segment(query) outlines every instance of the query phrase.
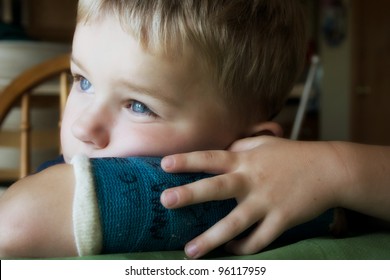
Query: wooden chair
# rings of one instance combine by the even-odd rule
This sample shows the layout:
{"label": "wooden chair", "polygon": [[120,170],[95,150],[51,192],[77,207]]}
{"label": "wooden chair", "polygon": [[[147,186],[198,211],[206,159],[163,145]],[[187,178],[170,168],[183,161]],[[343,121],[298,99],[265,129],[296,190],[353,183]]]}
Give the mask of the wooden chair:
{"label": "wooden chair", "polygon": [[[59,82],[51,83],[51,88],[55,87],[56,94],[54,99],[58,102],[59,120],[61,119],[67,96],[69,92],[69,80],[70,58],[68,53],[54,58],[37,65],[23,72],[10,83],[0,94],[0,146],[12,146],[19,145],[20,153],[20,166],[18,171],[6,170],[0,170],[0,180],[5,181],[13,181],[28,175],[31,170],[32,135],[31,116],[30,112],[39,97],[39,88],[50,87],[47,83],[59,76]],[[17,132],[9,133],[3,130],[3,124],[6,117],[12,108],[20,106],[20,128]],[[53,100],[53,94],[44,96],[40,96],[41,104],[47,104],[49,100]],[[40,142],[50,140],[49,137],[41,137]],[[60,134],[57,128],[56,135]],[[19,139],[15,139],[15,133]],[[59,141],[57,136],[57,142]]]}

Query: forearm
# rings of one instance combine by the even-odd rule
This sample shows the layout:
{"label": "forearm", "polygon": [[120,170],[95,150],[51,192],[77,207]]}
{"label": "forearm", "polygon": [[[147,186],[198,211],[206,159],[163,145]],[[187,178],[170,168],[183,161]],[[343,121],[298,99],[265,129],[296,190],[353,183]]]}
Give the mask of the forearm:
{"label": "forearm", "polygon": [[170,210],[163,207],[160,202],[161,191],[173,186],[190,183],[211,176],[203,173],[189,174],[167,174],[160,167],[160,158],[106,158],[104,159],[91,159],[90,162],[99,210],[103,238],[102,253],[112,253],[146,251],[175,250],[183,248],[185,243],[210,227],[230,212],[237,203],[233,200],[211,202],[175,210]]}
{"label": "forearm", "polygon": [[72,203],[74,191],[73,186],[74,182],[72,166],[66,165],[58,165],[39,173],[20,180],[10,187],[2,196],[0,200],[0,257],[46,257],[73,256],[77,254],[74,242],[72,220]]}
{"label": "forearm", "polygon": [[206,174],[190,174],[174,175],[163,172],[158,159],[89,159],[85,157],[76,157],[72,162],[73,166],[65,164],[55,166],[20,181],[10,188],[0,199],[0,257],[56,257],[110,253],[182,249],[185,243],[195,236],[208,228],[231,211],[237,203],[233,200],[207,203],[180,210],[167,210],[160,204],[160,195],[162,190],[180,183],[188,183],[210,176]]}
{"label": "forearm", "polygon": [[339,177],[337,176],[339,184],[335,186],[335,192],[338,200],[337,203],[339,206],[359,212],[385,220],[390,221],[390,147],[356,144],[341,142],[330,142],[333,150],[331,154],[335,159],[339,173]]}

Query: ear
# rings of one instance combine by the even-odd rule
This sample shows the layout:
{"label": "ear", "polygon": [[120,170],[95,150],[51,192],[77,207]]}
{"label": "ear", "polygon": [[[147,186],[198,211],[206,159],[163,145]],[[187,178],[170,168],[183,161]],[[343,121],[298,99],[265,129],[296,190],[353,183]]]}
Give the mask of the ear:
{"label": "ear", "polygon": [[250,128],[248,132],[248,136],[255,136],[268,135],[272,136],[281,137],[283,136],[283,130],[281,126],[278,123],[274,122],[262,122],[254,125]]}

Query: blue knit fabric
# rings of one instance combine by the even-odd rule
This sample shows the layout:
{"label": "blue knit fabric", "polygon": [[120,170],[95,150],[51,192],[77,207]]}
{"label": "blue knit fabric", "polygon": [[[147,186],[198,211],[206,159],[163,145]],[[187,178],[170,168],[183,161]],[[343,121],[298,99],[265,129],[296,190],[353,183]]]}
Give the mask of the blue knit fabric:
{"label": "blue knit fabric", "polygon": [[95,185],[101,220],[103,237],[103,253],[116,253],[146,251],[157,251],[182,249],[186,243],[210,227],[229,213],[237,205],[235,200],[209,202],[179,209],[171,210],[164,208],[160,202],[160,196],[162,191],[170,187],[178,186],[196,181],[211,176],[203,173],[187,174],[170,174],[163,171],[160,166],[161,158],[141,158],[134,157],[130,158],[113,158],[91,159],[91,172],[94,177]]}

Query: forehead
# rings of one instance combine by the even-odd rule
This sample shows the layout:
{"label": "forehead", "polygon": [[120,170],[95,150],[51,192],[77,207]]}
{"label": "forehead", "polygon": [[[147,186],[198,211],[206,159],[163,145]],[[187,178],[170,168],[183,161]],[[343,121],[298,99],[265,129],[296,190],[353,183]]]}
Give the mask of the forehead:
{"label": "forehead", "polygon": [[[175,34],[178,32],[172,29],[171,32],[159,32],[158,27],[150,28],[142,26],[139,24],[131,22],[140,20],[136,18],[119,19],[118,14],[108,13],[97,14],[78,20],[76,28],[76,32],[81,27],[97,27],[98,33],[89,34],[94,37],[110,36],[109,40],[114,44],[119,43],[119,40],[125,40],[130,38],[137,42],[138,46],[145,52],[152,54],[161,58],[180,59],[185,59],[194,58],[197,64],[203,64],[207,59],[199,59],[203,52],[197,47],[182,36],[184,34]],[[122,38],[118,40],[119,37],[113,38],[111,32],[115,32],[123,35]],[[109,29],[110,33],[101,34],[102,28]],[[161,34],[169,33],[169,35],[161,35]],[[159,23],[154,23],[153,26]],[[172,32],[176,35],[171,35]]]}
{"label": "forehead", "polygon": [[[183,70],[188,66],[195,67],[198,65],[191,51],[184,52],[175,56],[167,55],[159,51],[153,51],[146,49],[140,44],[139,40],[130,33],[123,30],[119,22],[113,18],[105,17],[107,18],[96,20],[92,20],[85,23],[80,23],[77,25],[73,43],[73,53],[79,60],[86,61],[86,60],[103,61],[105,66],[114,66],[117,68],[123,68],[127,66],[145,66],[149,64],[154,64],[156,70],[164,67],[173,69],[176,68]],[[167,69],[160,69],[163,71]]]}
{"label": "forehead", "polygon": [[191,49],[183,49],[183,52],[176,56],[172,55],[165,55],[165,52],[150,51],[142,46],[137,38],[127,31],[124,31],[119,22],[114,17],[107,17],[97,20],[91,20],[86,23],[82,22],[77,24],[73,45],[73,57],[85,68],[90,72],[97,73],[106,80],[127,79],[145,84],[150,84],[155,87],[167,89],[166,91],[186,93],[185,89],[197,87],[199,88],[206,87],[214,91],[214,83],[212,78],[202,66],[203,65]]}

